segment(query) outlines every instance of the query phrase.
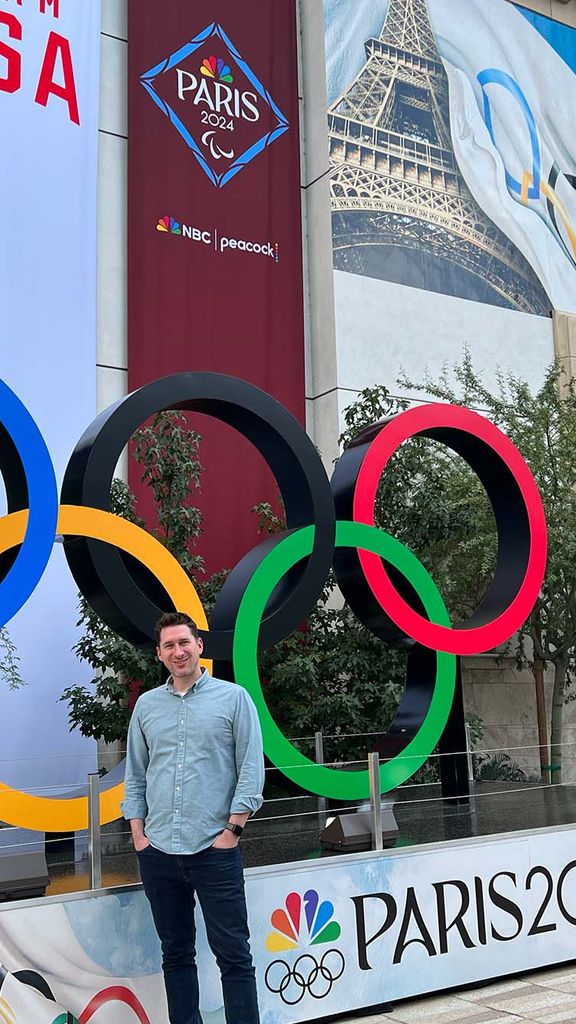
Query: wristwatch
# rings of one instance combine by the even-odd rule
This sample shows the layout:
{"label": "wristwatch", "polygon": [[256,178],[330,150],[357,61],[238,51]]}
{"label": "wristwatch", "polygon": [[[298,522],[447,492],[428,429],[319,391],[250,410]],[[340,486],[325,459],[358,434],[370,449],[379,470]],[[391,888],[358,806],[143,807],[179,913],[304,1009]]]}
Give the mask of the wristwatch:
{"label": "wristwatch", "polygon": [[225,829],[231,831],[237,838],[241,837],[244,830],[243,826],[242,826],[228,822],[225,826]]}

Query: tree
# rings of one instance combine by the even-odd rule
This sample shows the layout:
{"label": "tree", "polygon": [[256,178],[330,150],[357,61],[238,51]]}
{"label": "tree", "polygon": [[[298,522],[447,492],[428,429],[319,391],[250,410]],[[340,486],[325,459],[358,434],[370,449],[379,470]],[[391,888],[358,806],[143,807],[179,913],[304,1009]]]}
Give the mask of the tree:
{"label": "tree", "polygon": [[9,690],[16,690],[27,684],[21,675],[19,666],[20,660],[17,650],[6,627],[0,627],[0,676],[7,685]]}
{"label": "tree", "polygon": [[[204,573],[203,559],[193,550],[201,531],[201,512],[190,504],[191,495],[199,487],[201,467],[198,457],[200,434],[188,428],[185,415],[175,412],[164,412],[155,416],[151,424],[135,433],[131,447],[131,455],[142,468],[142,482],[151,489],[158,526],[150,532],[167,547],[193,579],[203,598],[205,604],[209,604],[219,580],[202,581],[199,577]],[[83,735],[110,742],[125,738],[133,704],[138,694],[157,685],[160,680],[160,666],[154,652],[137,648],[120,637],[102,621],[81,596],[79,626],[83,627],[83,635],[74,648],[75,653],[95,671],[90,687],[79,685],[68,687],[59,698],[68,703],[70,728],[79,728]],[[143,522],[137,515],[135,497],[124,482],[114,479],[111,490],[110,507],[112,512],[142,526]]]}
{"label": "tree", "polygon": [[[335,582],[331,576],[306,625],[260,657],[260,669],[270,710],[287,736],[308,738],[303,743],[312,754],[314,733],[321,728],[326,736],[326,757],[331,760],[364,758],[377,734],[385,731],[394,715],[403,684],[405,655],[373,636],[341,601],[334,603]],[[434,575],[452,561],[470,562],[458,543],[476,544],[475,520],[469,497],[474,478],[462,480],[462,461],[450,456],[442,446],[417,438],[403,446],[384,475],[377,500],[377,521],[419,552]],[[202,566],[193,550],[202,526],[198,512],[189,506],[191,486],[199,487],[201,468],[197,457],[199,436],[185,430],[179,414],[163,414],[147,430],[137,433],[133,454],[142,467],[142,480],[152,489],[158,520],[156,535],[183,564],[210,605],[223,575],[201,584],[197,579]],[[108,741],[125,737],[135,693],[159,684],[159,669],[155,657],[118,638],[82,600],[80,624],[85,631],[75,650],[96,671],[92,687],[70,686],[61,697],[69,702],[71,726],[80,728],[83,734]],[[403,410],[407,404],[392,398],[384,387],[369,389],[346,413],[346,430],[341,439],[346,444],[368,424]],[[110,507],[117,514],[139,523],[134,498],[124,483],[114,481]],[[284,520],[266,502],[255,507],[263,533],[284,529]],[[485,500],[481,487],[476,500]]]}
{"label": "tree", "polygon": [[[439,588],[454,621],[470,614],[482,599],[495,564],[496,546],[493,515],[487,496],[476,476],[463,460],[443,444],[427,438],[417,436],[404,442],[388,463],[380,481],[375,504],[375,524],[395,536],[414,552],[429,571]],[[408,401],[392,397],[384,385],[361,391],[358,399],[345,411],[345,429],[339,440],[346,447],[367,427],[374,423],[387,420],[408,408]],[[421,392],[427,387],[427,383],[418,387]]]}
{"label": "tree", "polygon": [[[331,578],[304,628],[260,656],[260,670],[269,707],[274,717],[290,735],[311,737],[320,728],[331,737],[325,748],[328,759],[364,758],[373,745],[375,735],[386,731],[395,714],[405,675],[405,654],[384,644],[359,622],[346,604],[334,602],[335,581]],[[477,600],[482,586],[472,565],[479,552],[486,563],[486,574],[494,563],[495,541],[489,533],[487,545],[481,546],[477,534],[476,508],[479,504],[489,521],[491,514],[487,497],[470,469],[444,446],[420,437],[406,442],[387,467],[379,486],[376,504],[376,524],[396,536],[417,553],[435,579],[442,579],[442,591],[459,614],[467,614]],[[345,429],[339,440],[344,447],[357,438],[363,430],[408,408],[408,402],[393,397],[384,386],[365,389],[345,413]],[[272,515],[269,505],[257,506],[263,530],[270,532],[285,528],[282,520]],[[460,585],[464,571],[468,577],[465,593]]]}
{"label": "tree", "polygon": [[297,740],[297,745],[309,756],[313,756],[315,732],[323,731],[325,761],[365,760],[378,733],[385,732],[394,716],[403,684],[405,655],[386,646],[360,623],[345,604],[335,608],[331,602],[336,584],[331,575],[305,626],[259,656],[260,673],[268,707],[285,734]]}
{"label": "tree", "polygon": [[[496,395],[485,389],[467,354],[450,376],[446,371],[437,381],[401,381],[405,387],[427,392],[432,399],[480,408],[507,433],[528,461],[541,491],[549,523],[553,523],[548,572],[537,606],[511,647],[519,663],[530,665],[535,675],[547,664],[554,665],[553,760],[560,766],[562,706],[573,669],[576,644],[575,490],[576,460],[576,399],[573,382],[568,382],[562,399],[559,394],[560,370],[551,366],[539,391],[532,395],[527,384],[511,375],[500,377]],[[334,600],[335,583],[331,577],[307,624],[260,657],[260,669],[269,708],[286,735],[306,738],[307,753],[312,753],[313,733],[321,728],[328,737],[326,756],[329,760],[362,758],[371,745],[370,735],[385,731],[395,711],[404,676],[404,655],[386,646],[359,623],[346,605]],[[480,604],[496,566],[496,538],[492,509],[476,476],[459,456],[433,440],[417,437],[405,442],[389,463],[381,479],[376,502],[376,522],[412,549],[433,576],[455,622],[467,617]],[[200,485],[199,436],[186,429],[181,414],[171,413],[157,419],[150,429],[138,433],[134,453],[143,468],[143,479],[152,489],[158,514],[157,534],[193,576],[209,608],[225,574],[202,582],[203,565],[194,550],[201,528],[200,514],[190,506],[191,491]],[[95,690],[71,686],[62,697],[70,702],[70,722],[85,734],[109,740],[125,737],[136,680],[142,690],[159,683],[156,658],[131,647],[102,625],[89,607],[82,603],[81,622],[86,632],[75,650],[95,668]],[[408,406],[381,386],[365,390],[346,412],[342,444],[349,444],[365,427],[399,413]],[[136,522],[135,503],[127,488],[116,481],[112,494],[112,509]],[[265,503],[255,507],[264,532],[284,529],[284,520]]]}
{"label": "tree", "polygon": [[[403,656],[386,648],[362,626],[346,608],[334,608],[325,602],[335,583],[330,579],[304,630],[299,630],[261,657],[262,671],[271,710],[287,735],[308,737],[313,747],[313,733],[322,727],[327,735],[327,756],[334,758],[364,756],[371,743],[370,736],[341,739],[341,733],[372,734],[386,728],[395,709],[403,677]],[[157,417],[150,427],[134,435],[133,456],[142,467],[142,480],[152,490],[158,523],[155,536],[166,545],[193,578],[208,612],[226,575],[226,570],[202,582],[203,562],[193,550],[201,531],[201,515],[189,504],[191,493],[200,483],[201,468],[198,458],[199,435],[186,429],[182,414],[168,413]],[[79,728],[84,735],[111,742],[125,737],[136,693],[158,685],[160,674],[155,655],[131,646],[103,624],[91,607],[81,598],[79,623],[84,633],[74,649],[95,671],[91,686],[69,686],[60,698],[68,702],[71,728]],[[115,480],[111,492],[111,511],[141,525],[132,493],[123,482]],[[260,529],[265,532],[284,529],[283,519],[276,515],[269,504],[263,503],[253,509],[260,518]]]}
{"label": "tree", "polygon": [[[453,368],[454,386],[447,371],[436,381],[413,382],[404,377],[400,382],[405,388],[424,390],[433,399],[479,408],[504,431],[521,452],[531,469],[541,494],[549,528],[547,570],[539,597],[531,614],[512,642],[518,664],[530,666],[537,685],[547,664],[552,666],[554,675],[551,723],[551,751],[552,781],[560,783],[562,779],[562,732],[563,710],[568,688],[573,679],[576,654],[576,381],[568,377],[557,364],[550,365],[539,388],[534,394],[526,382],[512,374],[499,374],[497,392],[493,393],[484,385],[467,352],[460,364]],[[487,542],[490,525],[482,508],[478,506],[476,521],[480,559],[477,564],[479,585],[485,588],[490,577],[492,557]],[[469,588],[469,573],[465,571],[462,579],[463,591]]]}

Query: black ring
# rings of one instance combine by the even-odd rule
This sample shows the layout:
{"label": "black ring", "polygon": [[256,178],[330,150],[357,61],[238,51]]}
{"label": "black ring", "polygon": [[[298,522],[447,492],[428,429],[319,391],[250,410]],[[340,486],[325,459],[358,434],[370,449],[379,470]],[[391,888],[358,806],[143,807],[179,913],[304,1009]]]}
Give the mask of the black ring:
{"label": "black ring", "polygon": [[[557,222],[555,205],[548,196],[546,202],[548,212],[557,233],[558,239],[563,248],[565,253],[573,265],[575,265],[574,255],[569,249],[562,236]],[[571,174],[561,172],[558,165],[555,161],[551,168],[548,180],[548,185],[554,190],[559,177],[562,174],[573,189],[576,189],[576,176]]]}
{"label": "black ring", "polygon": [[290,975],[290,969],[286,961],[278,959],[270,963],[267,968],[265,974],[265,983],[268,989],[274,994],[279,994],[285,982],[286,974],[284,974],[279,988],[273,987],[270,983],[268,979],[269,972],[278,964],[284,967],[288,975]]}
{"label": "black ring", "polygon": [[[319,1000],[326,998],[330,993],[335,981],[341,977],[345,968],[345,961],[341,952],[337,948],[326,951],[319,964],[313,954],[305,953],[297,958],[292,969],[285,960],[278,959],[270,963],[265,973],[265,984],[269,991],[280,996],[285,1004],[292,1006],[300,1002],[307,991],[312,998]],[[269,980],[269,972],[278,965],[282,966],[285,970],[278,987],[273,987]],[[326,957],[333,954],[340,958],[341,965],[337,973],[333,973],[325,964]],[[319,975],[328,983],[328,989],[319,995],[313,991],[313,987]],[[285,996],[286,990],[293,980],[301,991],[296,999],[290,999]],[[305,979],[303,973],[298,968],[303,960],[310,960],[312,964]]]}
{"label": "black ring", "polygon": [[[239,431],[262,454],[277,479],[285,510],[288,530],[315,524],[315,546],[307,562],[288,575],[270,599],[261,627],[259,645],[261,649],[275,645],[305,620],[320,595],[332,561],[335,527],[335,513],[329,482],[316,449],[299,423],[282,405],[259,388],[226,375],[205,372],[176,374],[154,382],[128,395],[96,418],[80,439],[68,463],[62,487],[61,502],[109,510],[110,486],[119,456],[135,430],[152,415],[171,408],[209,414]],[[64,549],[72,575],[87,601],[108,625],[132,644],[149,647],[154,641],[154,623],[171,604],[165,592],[146,569],[111,545],[77,537],[65,540]],[[212,613],[210,631],[203,633],[206,656],[226,660],[231,659],[236,614],[245,589],[259,562],[285,534],[258,545],[240,560],[225,582]]]}
{"label": "black ring", "polygon": [[[345,960],[343,955],[340,950],[334,948],[327,951],[322,958],[320,965],[322,969],[326,969],[330,974],[333,982],[337,981],[343,974],[345,967]],[[339,971],[336,975],[332,973],[329,968],[324,968],[324,961],[330,954],[334,954],[340,958],[341,962],[341,966]]]}
{"label": "black ring", "polygon": [[[300,985],[301,990],[296,1000],[293,1001],[285,998],[284,993],[293,979],[293,971],[285,960],[278,959],[271,963],[266,970],[265,975],[265,983],[268,990],[274,994],[278,994],[286,1005],[296,1005],[303,997],[306,990],[306,986],[300,974],[301,982],[295,982]],[[285,968],[285,972],[280,983],[280,987],[273,987],[269,981],[269,973],[276,965],[280,965]],[[293,980],[297,981],[295,975]]]}
{"label": "black ring", "polygon": [[[3,481],[6,494],[7,513],[12,513],[29,508],[29,495],[25,469],[19,452],[11,436],[2,423],[0,423],[0,474]],[[19,552],[20,544],[0,554],[0,582],[6,577],[14,562]]]}

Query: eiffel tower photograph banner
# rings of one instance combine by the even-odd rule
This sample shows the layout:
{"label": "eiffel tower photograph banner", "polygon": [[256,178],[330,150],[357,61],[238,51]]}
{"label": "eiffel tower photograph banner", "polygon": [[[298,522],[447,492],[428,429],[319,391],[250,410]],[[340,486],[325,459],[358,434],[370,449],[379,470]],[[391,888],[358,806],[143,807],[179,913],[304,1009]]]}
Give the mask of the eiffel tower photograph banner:
{"label": "eiffel tower photograph banner", "polygon": [[333,254],[334,270],[545,317],[554,309],[576,312],[576,134],[573,129],[573,112],[576,106],[576,30],[503,0],[324,0],[325,16]]}

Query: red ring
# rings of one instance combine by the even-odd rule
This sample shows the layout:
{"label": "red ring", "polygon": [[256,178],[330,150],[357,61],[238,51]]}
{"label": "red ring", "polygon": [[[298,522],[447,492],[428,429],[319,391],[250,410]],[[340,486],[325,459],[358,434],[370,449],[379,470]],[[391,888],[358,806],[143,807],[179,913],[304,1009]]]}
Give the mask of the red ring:
{"label": "red ring", "polygon": [[86,1024],[101,1006],[105,1005],[110,1002],[119,1002],[130,1007],[134,1012],[140,1024],[150,1024],[150,1019],[136,995],[129,989],[125,986],[119,985],[115,985],[103,990],[95,995],[80,1015],[79,1020],[80,1024]]}
{"label": "red ring", "polygon": [[373,553],[359,550],[359,559],[368,583],[381,606],[396,625],[417,642],[431,649],[459,655],[471,655],[490,650],[507,640],[525,622],[537,599],[545,573],[547,548],[547,526],[540,493],[529,467],[516,447],[494,424],[478,414],[459,406],[435,403],[408,410],[396,417],[382,429],[370,446],[358,473],[353,500],[353,519],[374,526],[375,499],[380,478],[391,456],[406,439],[431,428],[447,427],[464,431],[484,442],[499,456],[514,478],[522,496],[528,517],[530,534],[530,548],[525,575],[517,594],[506,610],[490,622],[474,628],[451,628],[430,623],[409,606],[394,588],[379,557]]}

